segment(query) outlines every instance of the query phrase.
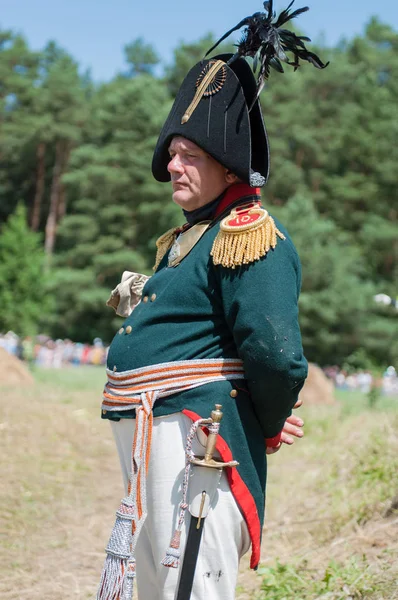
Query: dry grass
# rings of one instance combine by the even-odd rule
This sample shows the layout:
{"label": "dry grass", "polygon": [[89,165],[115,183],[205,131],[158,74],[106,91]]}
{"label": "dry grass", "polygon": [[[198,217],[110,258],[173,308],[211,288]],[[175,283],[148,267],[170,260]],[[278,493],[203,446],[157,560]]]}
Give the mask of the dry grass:
{"label": "dry grass", "polygon": [[84,382],[84,372],[71,371],[57,374],[63,379],[57,384],[56,373],[49,373],[50,383],[39,383],[28,389],[1,389],[1,429],[0,448],[2,479],[0,507],[2,544],[0,558],[0,599],[5,600],[29,599],[52,600],[87,599],[93,597],[104,557],[103,548],[114,521],[114,510],[123,492],[116,454],[108,423],[99,420],[99,400],[101,392],[101,377],[94,371],[90,373],[88,382]]}
{"label": "dry grass", "polygon": [[[291,566],[299,572],[309,571],[313,580],[322,580],[329,565],[334,562],[340,566],[342,574],[341,589],[345,588],[343,577],[349,577],[351,561],[366,575],[372,584],[368,592],[352,597],[376,600],[398,600],[398,512],[390,510],[393,498],[398,494],[398,420],[396,412],[396,399],[384,403],[384,410],[371,411],[367,409],[366,400],[362,398],[356,408],[339,404],[335,406],[303,408],[301,413],[306,423],[306,437],[292,448],[285,448],[278,454],[270,458],[266,524],[262,548],[262,565],[273,570],[277,558],[282,564]],[[258,575],[248,571],[245,564],[241,570],[238,600],[272,599],[258,591],[262,581],[261,568]],[[291,600],[316,600],[318,596],[287,596]],[[333,596],[326,595],[321,597],[340,600],[351,598],[350,593]]]}
{"label": "dry grass", "polygon": [[[37,372],[35,386],[17,389],[0,388],[0,456],[2,471],[1,499],[0,600],[87,600],[94,597],[104,557],[103,549],[114,521],[114,511],[123,492],[117,457],[109,426],[99,418],[99,406],[103,376],[101,370],[80,368],[55,372]],[[310,418],[309,410],[302,409],[307,422],[307,437],[292,449],[287,448],[270,459],[267,525],[263,543],[263,565],[271,566],[277,556],[281,562],[308,568],[316,574],[324,572],[332,558],[346,566],[353,555],[365,556],[366,568],[377,585],[376,590],[365,597],[374,600],[392,600],[398,597],[394,581],[398,574],[398,514],[383,517],[390,504],[393,489],[398,493],[398,483],[393,471],[398,450],[398,421],[389,409],[371,412],[360,406],[349,414],[342,414],[341,404],[329,407],[314,407]],[[245,561],[241,570],[238,599],[266,598],[260,591],[262,577],[248,570]],[[364,480],[367,462],[357,467],[360,456],[371,456],[371,468]],[[360,505],[362,509],[360,522],[355,508]]]}

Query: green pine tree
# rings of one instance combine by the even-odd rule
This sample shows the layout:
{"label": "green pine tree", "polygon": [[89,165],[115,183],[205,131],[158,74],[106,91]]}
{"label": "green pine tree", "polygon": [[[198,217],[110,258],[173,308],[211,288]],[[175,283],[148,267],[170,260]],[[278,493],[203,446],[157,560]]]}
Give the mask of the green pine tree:
{"label": "green pine tree", "polygon": [[34,334],[38,332],[45,313],[51,309],[52,302],[47,290],[47,281],[44,275],[44,255],[41,235],[30,230],[27,223],[27,216],[25,208],[21,202],[0,231],[0,331],[6,331],[11,330],[22,336]]}
{"label": "green pine tree", "polygon": [[[157,137],[181,82],[187,72],[214,42],[212,34],[190,44],[182,43],[175,49],[173,61],[158,78],[157,51],[140,38],[125,47],[127,71],[98,87],[79,70],[79,65],[53,41],[40,52],[33,52],[21,35],[0,29],[0,223],[16,210],[17,198],[25,198],[31,228],[47,234],[47,250],[52,259],[51,283],[57,310],[43,311],[50,334],[87,342],[97,335],[108,341],[117,325],[103,303],[125,269],[151,273],[156,238],[169,228],[182,222],[181,210],[172,203],[170,186],[153,181],[150,165]],[[260,98],[271,143],[271,177],[263,192],[265,206],[285,223],[297,245],[303,264],[303,287],[301,316],[305,349],[310,359],[322,364],[352,362],[363,355],[367,361],[383,365],[393,361],[398,351],[395,311],[373,304],[372,293],[383,292],[395,297],[398,268],[397,218],[398,106],[398,34],[391,27],[372,19],[363,33],[332,48],[313,48],[331,65],[321,73],[306,63],[296,72],[286,66],[284,76],[273,71]],[[233,46],[222,44],[215,53],[233,50]]]}

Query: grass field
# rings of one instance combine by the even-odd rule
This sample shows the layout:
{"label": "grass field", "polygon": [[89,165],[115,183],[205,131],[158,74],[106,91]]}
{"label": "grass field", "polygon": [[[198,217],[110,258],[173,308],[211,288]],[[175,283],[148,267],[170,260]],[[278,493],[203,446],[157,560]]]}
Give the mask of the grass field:
{"label": "grass field", "polygon": [[[299,412],[306,422],[304,439],[270,458],[266,526],[264,533],[261,567],[257,573],[249,572],[247,561],[243,561],[237,595],[238,600],[358,600],[398,600],[398,511],[393,507],[398,505],[398,399],[381,399],[371,408],[366,397],[356,394],[339,394],[336,405],[303,407]],[[0,600],[87,600],[94,597],[104,557],[103,549],[114,521],[114,513],[123,492],[118,462],[109,425],[98,417],[103,377],[102,368],[83,368],[35,372],[36,385],[19,388],[0,388],[0,457],[2,473],[0,508]]]}

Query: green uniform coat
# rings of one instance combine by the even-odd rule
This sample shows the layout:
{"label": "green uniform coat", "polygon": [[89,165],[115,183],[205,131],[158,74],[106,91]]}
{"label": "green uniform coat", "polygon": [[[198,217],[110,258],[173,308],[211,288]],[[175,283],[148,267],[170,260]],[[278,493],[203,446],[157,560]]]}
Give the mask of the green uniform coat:
{"label": "green uniform coat", "polygon": [[[280,432],[296,401],[307,374],[307,364],[303,354],[298,321],[298,300],[301,278],[300,262],[292,241],[283,226],[276,223],[287,239],[278,241],[276,248],[258,261],[232,269],[214,265],[210,254],[214,240],[220,228],[220,219],[216,218],[210,227],[178,266],[169,268],[166,254],[155,273],[147,282],[143,291],[143,298],[115,336],[108,353],[108,368],[120,372],[156,364],[191,359],[242,358],[246,380],[210,383],[158,401],[153,410],[155,417],[182,411],[193,419],[208,417],[216,402],[222,405],[224,415],[217,447],[224,461],[232,457],[239,462],[239,467],[228,470],[231,489],[245,517],[252,540],[252,569],[258,565],[265,500],[266,468],[265,438],[272,438]],[[102,418],[134,418],[135,410],[117,413],[108,411]],[[236,205],[234,192],[227,191]],[[130,324],[131,333],[125,332]]]}

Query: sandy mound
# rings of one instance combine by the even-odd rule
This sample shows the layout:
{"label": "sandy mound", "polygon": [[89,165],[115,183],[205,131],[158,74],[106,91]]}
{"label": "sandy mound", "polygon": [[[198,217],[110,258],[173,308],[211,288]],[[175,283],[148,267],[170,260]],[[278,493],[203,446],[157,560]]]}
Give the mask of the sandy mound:
{"label": "sandy mound", "polygon": [[17,358],[9,354],[5,349],[0,347],[0,385],[11,385],[32,384],[34,380],[31,374],[23,363]]}
{"label": "sandy mound", "polygon": [[308,377],[299,398],[302,399],[305,404],[332,404],[335,402],[334,393],[334,384],[326,377],[321,368],[314,364],[309,364]]}

